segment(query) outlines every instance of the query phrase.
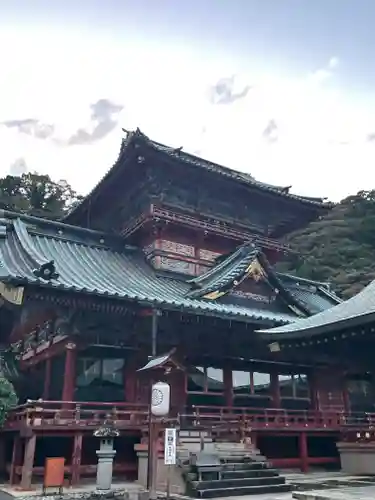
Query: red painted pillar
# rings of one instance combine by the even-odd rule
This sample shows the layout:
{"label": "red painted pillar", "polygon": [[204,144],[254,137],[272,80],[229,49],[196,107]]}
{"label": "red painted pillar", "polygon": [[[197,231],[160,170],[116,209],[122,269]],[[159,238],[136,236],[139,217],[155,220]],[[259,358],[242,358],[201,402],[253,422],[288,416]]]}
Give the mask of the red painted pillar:
{"label": "red painted pillar", "polygon": [[226,406],[231,407],[233,406],[233,387],[232,374],[232,370],[228,368],[225,368],[223,372],[223,380],[224,390],[225,402]]}
{"label": "red painted pillar", "polygon": [[62,395],[62,401],[73,401],[74,397],[75,386],[76,380],[76,361],[77,353],[75,343],[69,342],[66,346],[65,368],[64,371],[64,379]]}
{"label": "red painted pillar", "polygon": [[307,436],[305,432],[301,432],[299,436],[299,450],[301,471],[305,473],[308,472],[308,455],[307,440]]}
{"label": "red painted pillar", "polygon": [[17,434],[14,438],[13,445],[13,449],[10,470],[10,474],[9,481],[11,486],[12,486],[16,485],[17,481],[16,467],[21,464],[21,456],[22,450],[21,439]]}
{"label": "red painted pillar", "polygon": [[45,369],[45,376],[44,381],[43,394],[42,399],[44,400],[48,400],[49,398],[50,387],[51,379],[51,358],[47,358],[46,360]]}
{"label": "red painted pillar", "polygon": [[315,410],[319,410],[319,402],[318,395],[317,382],[317,378],[315,373],[313,373],[308,376],[309,389],[310,393],[311,409]]}
{"label": "red painted pillar", "polygon": [[29,490],[31,489],[33,470],[35,452],[36,444],[36,435],[34,434],[25,440],[24,461],[23,461],[21,481],[20,485],[22,490]]}
{"label": "red painted pillar", "polygon": [[274,408],[280,408],[281,404],[280,395],[280,391],[278,373],[271,373],[270,376],[271,377],[270,382],[271,393],[272,403]]}
{"label": "red painted pillar", "polygon": [[345,413],[350,413],[351,409],[349,394],[348,387],[348,381],[344,377],[342,384],[343,384],[343,388],[342,393],[344,409]]}
{"label": "red painted pillar", "polygon": [[73,446],[72,463],[71,474],[71,485],[78,485],[80,482],[80,471],[82,452],[82,446],[83,434],[79,433],[74,435]]}

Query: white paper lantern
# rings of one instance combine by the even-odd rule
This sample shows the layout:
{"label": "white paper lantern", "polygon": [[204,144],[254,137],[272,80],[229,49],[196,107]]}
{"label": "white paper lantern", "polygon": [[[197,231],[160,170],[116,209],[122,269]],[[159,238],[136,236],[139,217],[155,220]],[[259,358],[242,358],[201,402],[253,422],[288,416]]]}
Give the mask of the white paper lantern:
{"label": "white paper lantern", "polygon": [[151,405],[151,413],[155,416],[159,416],[159,417],[168,415],[170,408],[170,386],[166,383],[162,382],[158,382],[153,384],[152,388]]}

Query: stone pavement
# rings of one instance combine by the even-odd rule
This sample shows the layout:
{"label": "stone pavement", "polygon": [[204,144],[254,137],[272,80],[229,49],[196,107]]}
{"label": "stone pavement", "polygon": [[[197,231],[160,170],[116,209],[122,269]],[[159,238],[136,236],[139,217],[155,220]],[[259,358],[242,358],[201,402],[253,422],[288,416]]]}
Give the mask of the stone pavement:
{"label": "stone pavement", "polygon": [[292,498],[300,500],[375,500],[375,486],[368,486],[366,487],[353,487],[325,490],[302,492],[296,492],[292,494]]}
{"label": "stone pavement", "polygon": [[[288,472],[284,474],[288,483],[292,484],[294,493],[281,493],[245,496],[241,497],[227,497],[214,500],[290,500],[294,499],[305,500],[375,500],[375,486],[374,482],[367,486],[363,487],[364,482],[375,481],[375,477],[359,477],[349,476],[341,472],[316,472],[305,474]],[[12,488],[5,484],[0,484],[0,500],[62,500],[57,496],[41,497],[41,485],[35,485],[32,491],[27,492],[21,491],[16,488]],[[143,489],[135,482],[115,482],[112,487],[116,493],[127,492],[128,500],[138,500],[138,492]],[[64,488],[64,494],[74,500],[83,500],[87,497],[89,493],[95,491],[95,485],[91,483],[74,488]],[[185,497],[175,495],[182,500],[192,500]],[[325,489],[329,487],[332,489]]]}

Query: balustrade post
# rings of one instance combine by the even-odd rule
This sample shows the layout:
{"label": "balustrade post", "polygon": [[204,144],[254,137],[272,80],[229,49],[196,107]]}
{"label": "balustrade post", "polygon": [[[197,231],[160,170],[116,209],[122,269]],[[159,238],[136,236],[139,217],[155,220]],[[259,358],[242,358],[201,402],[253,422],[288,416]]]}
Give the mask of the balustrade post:
{"label": "balustrade post", "polygon": [[81,406],[80,404],[76,404],[75,407],[74,418],[77,424],[78,423],[79,423],[81,416]]}

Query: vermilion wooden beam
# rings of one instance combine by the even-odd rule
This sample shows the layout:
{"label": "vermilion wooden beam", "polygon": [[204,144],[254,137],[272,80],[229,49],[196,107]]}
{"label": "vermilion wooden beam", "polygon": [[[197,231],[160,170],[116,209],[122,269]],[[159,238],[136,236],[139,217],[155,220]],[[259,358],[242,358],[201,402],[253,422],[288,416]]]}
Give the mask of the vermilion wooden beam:
{"label": "vermilion wooden beam", "polygon": [[[62,353],[64,353],[67,345],[72,340],[67,336],[60,336],[60,338],[55,336],[55,341],[47,341],[45,347],[43,344],[39,346],[35,349],[26,354],[27,358],[21,358],[20,363],[20,368],[25,369],[31,366],[34,366],[50,358],[52,358]],[[76,348],[80,349],[84,346],[78,343]]]}

